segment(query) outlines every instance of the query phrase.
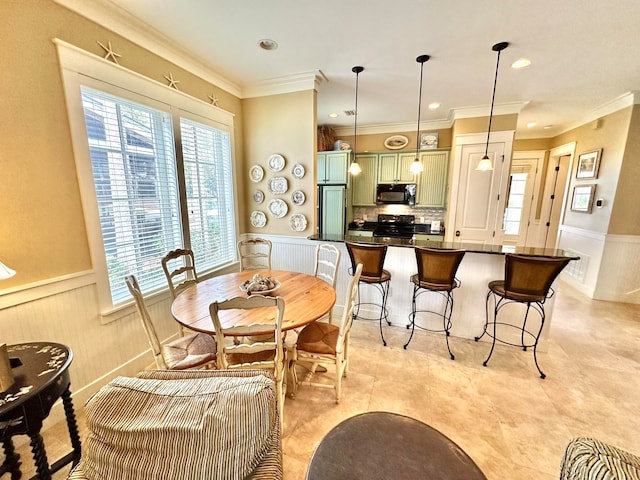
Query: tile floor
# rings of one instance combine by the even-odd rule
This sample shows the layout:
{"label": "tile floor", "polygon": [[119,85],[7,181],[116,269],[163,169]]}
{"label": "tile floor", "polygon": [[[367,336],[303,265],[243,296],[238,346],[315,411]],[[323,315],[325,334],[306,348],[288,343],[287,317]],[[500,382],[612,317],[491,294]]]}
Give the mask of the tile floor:
{"label": "tile floor", "polygon": [[[307,465],[316,447],[325,434],[339,422],[361,412],[383,410],[412,416],[436,428],[463,448],[483,471],[489,480],[557,480],[565,445],[574,436],[593,436],[640,455],[640,347],[640,306],[590,300],[564,283],[558,290],[547,352],[539,352],[539,361],[548,378],[540,379],[534,366],[532,354],[516,348],[498,346],[487,368],[482,366],[489,344],[450,337],[455,362],[449,359],[443,335],[417,331],[407,351],[401,348],[410,333],[402,327],[387,327],[385,333],[389,346],[382,347],[376,323],[357,321],[352,331],[350,372],[344,382],[341,404],[335,404],[332,390],[301,386],[296,396],[286,400],[283,439],[285,480],[304,479]],[[50,459],[58,458],[68,447],[65,425],[61,423],[49,427],[44,436]],[[24,478],[31,476],[33,469],[27,444],[19,448],[22,457]],[[81,434],[85,432],[83,412],[78,410]],[[66,477],[66,468],[53,477],[59,480]]]}

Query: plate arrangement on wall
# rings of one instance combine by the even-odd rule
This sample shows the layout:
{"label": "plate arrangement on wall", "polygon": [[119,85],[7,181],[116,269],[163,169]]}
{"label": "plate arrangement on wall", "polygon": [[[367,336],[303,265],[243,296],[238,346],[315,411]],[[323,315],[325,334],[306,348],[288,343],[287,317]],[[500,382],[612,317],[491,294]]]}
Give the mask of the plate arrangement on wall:
{"label": "plate arrangement on wall", "polygon": [[265,198],[264,194],[262,190],[256,190],[253,195],[253,201],[259,204],[263,203],[263,202]]}
{"label": "plate arrangement on wall", "polygon": [[303,214],[295,214],[290,217],[289,223],[292,230],[296,232],[301,232],[307,229],[307,217]]}
{"label": "plate arrangement on wall", "polygon": [[297,179],[301,179],[304,177],[305,173],[305,169],[303,165],[301,164],[296,164],[292,169],[292,175]]}
{"label": "plate arrangement on wall", "polygon": [[306,199],[305,195],[301,190],[297,190],[293,192],[291,196],[293,204],[297,206],[299,206],[303,205]]}
{"label": "plate arrangement on wall", "polygon": [[287,203],[280,199],[274,199],[269,202],[268,207],[270,212],[277,218],[283,218],[288,212],[288,208]]}
{"label": "plate arrangement on wall", "polygon": [[273,194],[283,194],[287,192],[288,188],[288,180],[284,177],[273,177],[268,180],[267,184],[269,192]]}

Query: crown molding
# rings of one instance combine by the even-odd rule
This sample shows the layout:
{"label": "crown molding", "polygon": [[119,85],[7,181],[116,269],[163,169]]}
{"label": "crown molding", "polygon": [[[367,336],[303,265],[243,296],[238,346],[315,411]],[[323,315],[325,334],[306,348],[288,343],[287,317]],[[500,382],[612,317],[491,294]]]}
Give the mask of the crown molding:
{"label": "crown molding", "polygon": [[582,118],[574,122],[560,132],[559,132],[553,136],[560,135],[600,118],[636,104],[640,104],[640,90],[633,90],[617,97],[603,104],[590,112]]}
{"label": "crown molding", "polygon": [[320,83],[327,81],[326,76],[319,70],[312,71],[272,78],[259,83],[247,86],[242,89],[242,98],[250,98],[296,92],[306,90],[315,90]]}
{"label": "crown molding", "polygon": [[241,88],[237,83],[230,80],[210,69],[203,67],[206,63],[189,52],[175,46],[160,32],[134,17],[120,7],[106,0],[53,0],[58,4],[110,30],[132,42],[202,78],[207,81],[237,97],[241,98]]}

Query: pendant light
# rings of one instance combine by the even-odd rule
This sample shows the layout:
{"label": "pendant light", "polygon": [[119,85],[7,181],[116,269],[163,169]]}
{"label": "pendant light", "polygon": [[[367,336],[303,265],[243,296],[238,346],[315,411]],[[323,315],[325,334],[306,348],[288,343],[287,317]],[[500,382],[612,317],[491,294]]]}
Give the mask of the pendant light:
{"label": "pendant light", "polygon": [[421,55],[416,58],[417,62],[421,64],[420,69],[419,99],[418,106],[417,130],[416,139],[416,156],[409,169],[410,172],[415,174],[419,173],[423,171],[423,167],[421,162],[419,158],[420,144],[420,125],[421,103],[422,92],[423,76],[423,71],[424,63],[429,60],[430,56],[428,55]]}
{"label": "pendant light", "polygon": [[356,75],[355,101],[354,120],[354,131],[353,154],[353,159],[349,167],[348,172],[353,175],[357,175],[362,171],[360,166],[357,162],[356,156],[357,146],[357,126],[358,104],[358,83],[359,75],[365,68],[361,66],[354,66],[352,70]]}
{"label": "pendant light", "polygon": [[476,167],[476,171],[490,171],[494,169],[491,161],[488,156],[488,149],[494,105],[495,95],[497,80],[500,56],[501,51],[507,48],[509,44],[508,42],[501,42],[493,45],[492,50],[497,52],[497,58],[492,97],[487,136],[485,151],[485,155],[481,160]]}

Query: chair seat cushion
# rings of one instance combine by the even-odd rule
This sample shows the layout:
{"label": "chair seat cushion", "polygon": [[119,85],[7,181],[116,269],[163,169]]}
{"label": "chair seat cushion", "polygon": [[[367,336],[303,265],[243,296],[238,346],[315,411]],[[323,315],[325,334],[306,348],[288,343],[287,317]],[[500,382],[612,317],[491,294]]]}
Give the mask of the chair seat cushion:
{"label": "chair seat cushion", "polygon": [[311,353],[335,355],[339,332],[338,326],[322,322],[313,322],[303,328],[298,336],[296,348]]}
{"label": "chair seat cushion", "polygon": [[361,275],[360,280],[361,282],[370,283],[383,283],[389,281],[391,278],[391,274],[387,270],[383,270],[381,275],[380,277],[374,276],[368,276],[364,274]]}
{"label": "chair seat cushion", "polygon": [[489,282],[488,288],[495,294],[505,298],[511,300],[518,302],[541,302],[545,300],[545,295],[539,295],[510,292],[505,290],[505,282],[502,280],[497,280]]}
{"label": "chair seat cushion", "polygon": [[162,354],[169,369],[179,370],[192,368],[216,360],[216,354],[217,348],[215,340],[212,336],[202,333],[196,333],[179,338],[168,344],[162,346]]}
{"label": "chair seat cushion", "polygon": [[640,479],[640,457],[627,452],[616,447],[591,438],[575,438],[567,445],[561,468],[560,480],[619,480],[623,479],[632,480]]}
{"label": "chair seat cushion", "polygon": [[451,284],[447,283],[439,283],[423,281],[419,281],[419,275],[415,274],[410,277],[410,281],[421,288],[427,289],[433,291],[450,291],[457,287],[457,283],[455,281]]}
{"label": "chair seat cushion", "polygon": [[266,376],[255,375],[250,377],[159,379],[118,377],[100,390],[88,403],[85,409],[89,434],[83,445],[83,455],[79,470],[90,479],[148,480],[176,478],[193,480],[209,478],[244,479],[252,473],[273,445],[273,432],[279,430],[274,381]]}

